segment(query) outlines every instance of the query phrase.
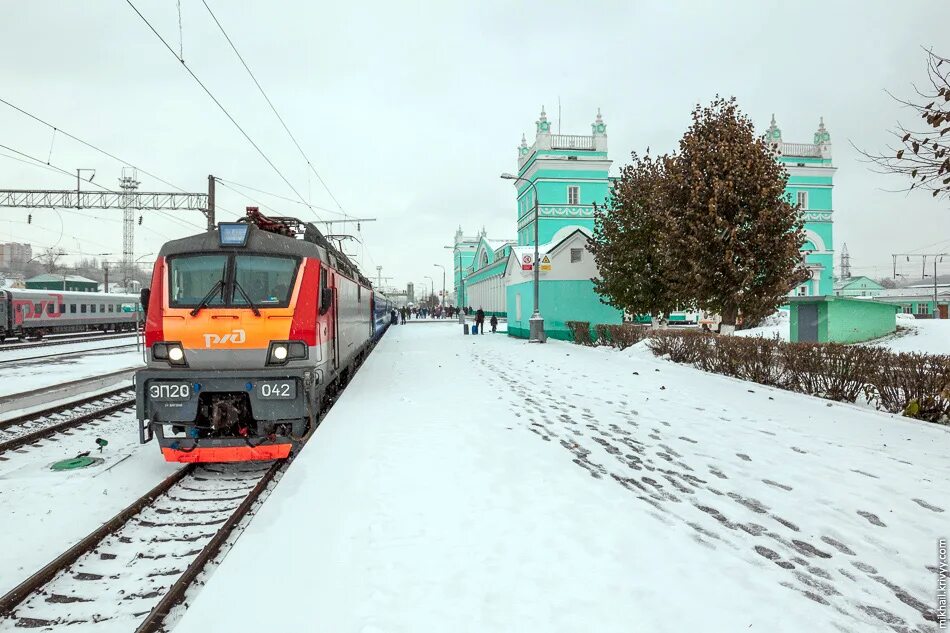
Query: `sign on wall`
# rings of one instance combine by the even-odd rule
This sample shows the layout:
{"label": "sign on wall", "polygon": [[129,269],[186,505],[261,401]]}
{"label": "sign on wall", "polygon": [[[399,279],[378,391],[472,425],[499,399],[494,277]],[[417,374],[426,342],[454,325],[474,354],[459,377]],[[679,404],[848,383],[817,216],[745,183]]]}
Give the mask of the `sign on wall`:
{"label": "sign on wall", "polygon": [[533,258],[531,254],[526,254],[522,256],[521,263],[522,270],[532,270],[532,264]]}
{"label": "sign on wall", "polygon": [[549,255],[544,255],[541,260],[540,271],[551,271],[551,261]]}

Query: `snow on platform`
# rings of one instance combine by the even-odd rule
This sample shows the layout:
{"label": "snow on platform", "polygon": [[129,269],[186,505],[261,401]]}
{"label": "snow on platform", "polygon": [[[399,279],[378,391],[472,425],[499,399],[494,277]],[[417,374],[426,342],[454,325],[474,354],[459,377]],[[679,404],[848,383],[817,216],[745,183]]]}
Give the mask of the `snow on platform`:
{"label": "snow on platform", "polygon": [[429,632],[456,631],[653,631],[933,631],[938,537],[950,535],[950,435],[948,429],[709,374],[650,357],[555,342],[537,346],[501,335],[462,337],[458,323],[438,327],[392,327],[176,627],[176,633],[223,631]]}

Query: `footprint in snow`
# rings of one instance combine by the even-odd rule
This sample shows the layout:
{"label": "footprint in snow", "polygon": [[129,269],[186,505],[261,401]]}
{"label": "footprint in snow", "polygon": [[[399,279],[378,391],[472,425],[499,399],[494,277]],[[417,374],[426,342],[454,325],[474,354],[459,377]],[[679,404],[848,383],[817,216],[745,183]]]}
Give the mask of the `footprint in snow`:
{"label": "footprint in snow", "polygon": [[913,501],[922,507],[935,512],[940,513],[944,512],[944,509],[933,505],[921,499],[914,498]]}
{"label": "footprint in snow", "polygon": [[738,453],[735,455],[744,461],[750,462],[752,461],[750,457],[749,456],[745,454]]}
{"label": "footprint in snow", "polygon": [[886,525],[880,520],[878,516],[872,513],[865,511],[857,511],[857,514],[867,520],[872,524],[879,527],[886,527]]}

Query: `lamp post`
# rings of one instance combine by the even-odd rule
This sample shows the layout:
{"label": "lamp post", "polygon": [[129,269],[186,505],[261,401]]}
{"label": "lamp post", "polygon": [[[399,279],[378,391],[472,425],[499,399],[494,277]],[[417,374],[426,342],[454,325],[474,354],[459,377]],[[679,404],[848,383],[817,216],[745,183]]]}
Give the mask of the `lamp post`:
{"label": "lamp post", "polygon": [[439,264],[434,264],[434,266],[442,268],[443,274],[443,288],[442,292],[441,305],[444,310],[445,304],[445,289],[446,271],[444,266]]}
{"label": "lamp post", "polygon": [[457,263],[459,272],[458,285],[456,288],[456,307],[458,310],[458,319],[460,324],[465,324],[465,310],[464,275],[464,270],[462,266],[462,262],[461,253],[456,246],[444,246],[445,249],[453,250],[453,266],[455,266],[455,253],[459,254]]}
{"label": "lamp post", "polygon": [[544,343],[546,339],[543,318],[540,313],[539,304],[539,206],[538,190],[534,182],[510,173],[503,173],[500,177],[507,180],[526,182],[534,191],[534,240],[533,277],[534,311],[529,320],[529,342],[537,342]]}

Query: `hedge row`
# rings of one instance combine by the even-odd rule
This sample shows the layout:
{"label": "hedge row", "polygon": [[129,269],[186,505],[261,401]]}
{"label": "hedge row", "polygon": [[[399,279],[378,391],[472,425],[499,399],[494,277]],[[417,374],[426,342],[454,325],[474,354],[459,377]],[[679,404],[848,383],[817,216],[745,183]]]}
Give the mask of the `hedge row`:
{"label": "hedge row", "polygon": [[596,336],[592,335],[590,322],[582,321],[567,321],[566,325],[571,330],[574,342],[587,346],[604,345],[618,348],[623,350],[639,342],[648,336],[650,328],[628,323],[616,325],[598,324],[594,330]]}
{"label": "hedge row", "polygon": [[[596,343],[625,348],[648,336],[648,346],[655,355],[667,357],[674,362],[690,364],[700,369],[780,388],[838,401],[855,402],[861,396],[878,409],[930,421],[946,423],[950,420],[950,356],[891,352],[883,348],[860,345],[793,343],[759,337],[720,336],[700,331],[655,330],[626,324],[619,326],[598,326]],[[589,323],[571,322],[570,326],[576,342],[593,346]]]}

